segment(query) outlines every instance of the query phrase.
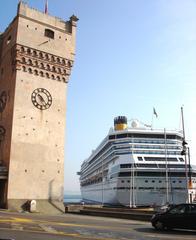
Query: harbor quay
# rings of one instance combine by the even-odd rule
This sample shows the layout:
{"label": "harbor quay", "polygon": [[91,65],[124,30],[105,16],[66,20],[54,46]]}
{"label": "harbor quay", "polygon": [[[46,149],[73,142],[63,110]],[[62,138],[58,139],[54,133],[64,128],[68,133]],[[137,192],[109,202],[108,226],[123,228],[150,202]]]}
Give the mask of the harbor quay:
{"label": "harbor quay", "polygon": [[0,211],[0,239],[21,240],[36,240],[40,239],[45,240],[79,239],[98,240],[114,240],[118,239],[129,240],[133,239],[138,240],[158,239],[162,240],[169,239],[174,240],[178,239],[180,240],[184,239],[191,240],[195,239],[196,232],[192,231],[183,231],[177,230],[160,232],[155,230],[152,227],[149,221],[143,221],[103,217],[89,216],[75,214],[48,215],[27,213],[17,213],[5,211]]}

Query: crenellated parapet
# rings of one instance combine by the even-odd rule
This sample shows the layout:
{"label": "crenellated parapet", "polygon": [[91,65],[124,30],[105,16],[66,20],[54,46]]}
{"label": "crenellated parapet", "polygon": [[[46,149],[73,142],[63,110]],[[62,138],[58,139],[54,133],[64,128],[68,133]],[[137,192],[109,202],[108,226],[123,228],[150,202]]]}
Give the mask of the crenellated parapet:
{"label": "crenellated parapet", "polygon": [[29,48],[28,46],[24,46],[18,44],[13,47],[12,52],[12,61],[13,71],[16,70],[20,70],[27,73],[36,75],[37,76],[45,77],[52,80],[55,80],[66,83],[68,82],[70,74],[71,74],[71,69],[73,65],[73,60],[71,60],[64,58],[38,50],[33,48]]}

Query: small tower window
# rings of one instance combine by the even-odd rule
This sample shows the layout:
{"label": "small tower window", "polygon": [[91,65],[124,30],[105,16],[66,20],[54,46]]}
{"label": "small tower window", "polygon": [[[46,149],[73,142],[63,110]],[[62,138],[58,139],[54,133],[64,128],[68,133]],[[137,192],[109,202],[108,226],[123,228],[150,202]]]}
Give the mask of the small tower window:
{"label": "small tower window", "polygon": [[45,29],[45,37],[47,37],[53,39],[54,39],[54,31],[53,31],[49,29]]}
{"label": "small tower window", "polygon": [[11,41],[11,36],[9,36],[7,40],[7,44],[9,44]]}

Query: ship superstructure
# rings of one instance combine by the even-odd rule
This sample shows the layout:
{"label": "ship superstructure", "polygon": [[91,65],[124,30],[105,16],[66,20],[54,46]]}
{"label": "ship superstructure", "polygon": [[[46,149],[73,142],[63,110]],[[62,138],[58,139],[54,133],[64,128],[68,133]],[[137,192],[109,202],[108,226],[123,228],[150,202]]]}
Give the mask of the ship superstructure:
{"label": "ship superstructure", "polygon": [[191,177],[192,191],[191,200],[195,200],[196,174],[192,166],[185,165],[185,160],[182,154],[182,148],[183,136],[181,131],[173,130],[157,130],[153,129],[149,126],[142,124],[137,120],[132,120],[129,128],[127,124],[127,118],[123,116],[114,119],[114,127],[104,139],[98,147],[92,153],[89,158],[82,163],[81,168],[80,175],[81,193],[84,201],[93,202],[104,204],[123,205],[132,207],[137,206],[161,205],[167,202],[172,203],[177,203],[186,202],[188,194],[187,185],[188,180],[185,173],[186,168],[190,170],[188,177]]}

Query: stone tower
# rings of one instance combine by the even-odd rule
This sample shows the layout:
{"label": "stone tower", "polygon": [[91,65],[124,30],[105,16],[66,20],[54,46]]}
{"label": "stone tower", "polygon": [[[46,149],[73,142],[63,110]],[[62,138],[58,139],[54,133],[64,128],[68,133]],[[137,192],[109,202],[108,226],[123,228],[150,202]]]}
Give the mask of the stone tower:
{"label": "stone tower", "polygon": [[[73,16],[66,22],[58,18],[49,15],[28,7],[27,3],[19,2],[17,15],[13,20],[6,30],[0,36],[0,201],[1,205],[6,204],[8,208],[19,207],[27,200],[62,201],[63,197],[64,169],[64,143],[65,127],[66,97],[67,85],[73,64],[75,53],[75,47],[76,27],[77,17]],[[7,180],[5,167],[7,170]]]}

